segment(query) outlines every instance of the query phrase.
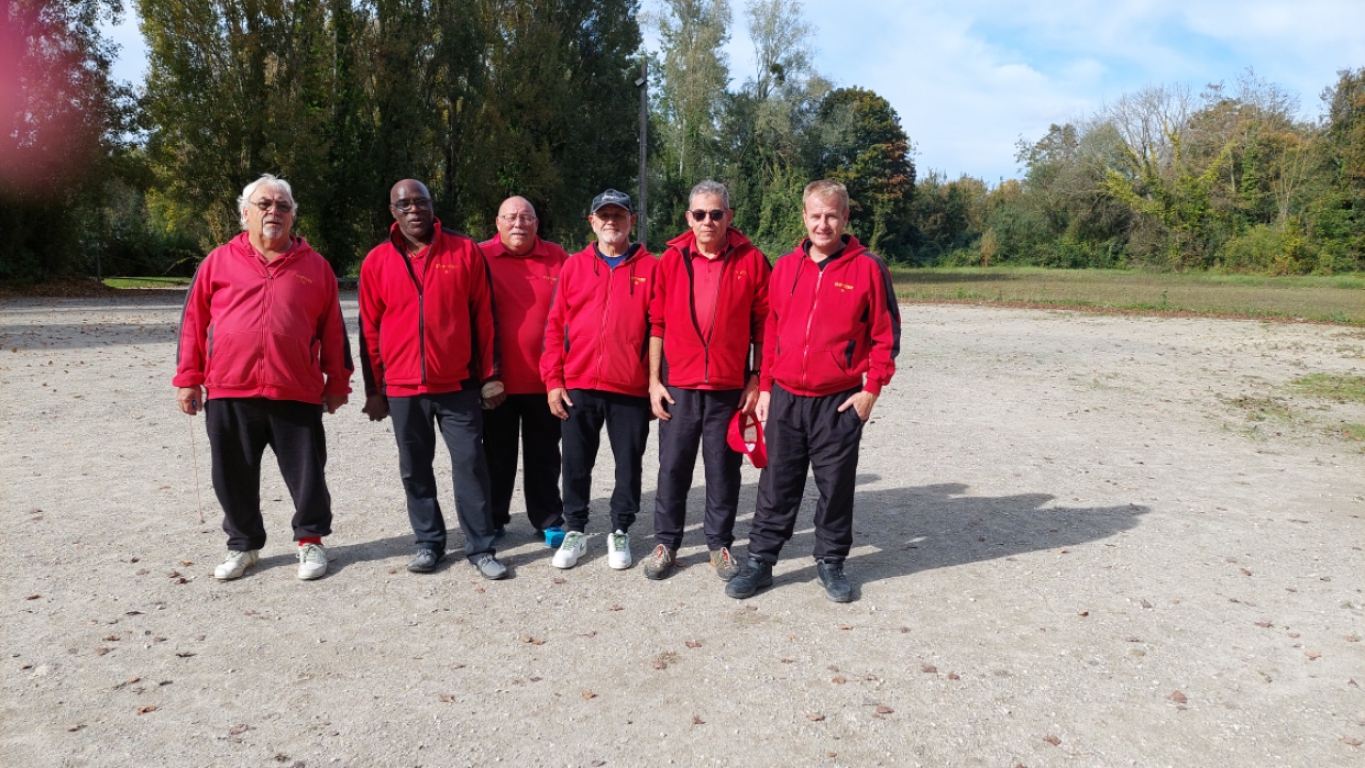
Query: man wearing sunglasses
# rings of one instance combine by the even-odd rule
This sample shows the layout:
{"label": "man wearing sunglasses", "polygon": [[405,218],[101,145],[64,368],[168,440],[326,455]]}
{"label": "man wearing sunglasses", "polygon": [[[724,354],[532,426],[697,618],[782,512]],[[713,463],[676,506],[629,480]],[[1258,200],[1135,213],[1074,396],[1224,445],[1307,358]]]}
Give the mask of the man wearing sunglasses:
{"label": "man wearing sunglasses", "polygon": [[563,264],[568,257],[562,247],[538,237],[538,219],[534,207],[524,198],[515,195],[502,203],[496,219],[497,236],[479,245],[489,266],[496,301],[494,308],[499,331],[506,401],[484,414],[484,444],[490,473],[494,521],[500,536],[510,522],[510,507],[516,478],[519,439],[523,458],[523,486],[528,520],[551,548],[563,543],[563,506],[558,485],[560,474],[560,420],[550,411],[539,369],[546,320]]}
{"label": "man wearing sunglasses", "polygon": [[329,565],[321,538],[331,533],[331,501],[325,480],[326,448],[322,413],[333,413],[348,401],[353,364],[338,299],[336,277],[328,262],[291,231],[297,209],[289,183],[268,174],[247,185],[237,203],[243,232],[208,255],[198,268],[184,305],[174,381],[180,409],[191,416],[205,409],[215,491],[224,511],[223,529],[228,535],[226,559],[213,571],[217,580],[237,579],[257,563],[266,538],[260,503],[260,462],[267,444],[273,449],[296,510],[291,524],[299,555],[298,579],[309,580],[323,577]]}
{"label": "man wearing sunglasses", "polygon": [[413,573],[431,573],[446,555],[447,527],[439,505],[433,467],[437,426],[451,456],[456,510],[469,562],[486,579],[502,579],[508,571],[494,556],[495,527],[490,500],[490,480],[482,443],[483,407],[499,405],[504,398],[491,286],[484,258],[474,240],[442,226],[434,216],[430,193],[423,183],[408,178],[392,187],[389,208],[395,220],[389,240],[373,249],[362,263],[359,288],[362,364],[367,396],[364,411],[373,422],[392,414],[403,486],[418,551],[406,568]]}
{"label": "man wearing sunglasses", "polygon": [[607,538],[607,566],[622,571],[633,564],[628,533],[639,512],[643,465],[650,418],[646,361],[649,335],[648,306],[657,259],[640,244],[628,240],[635,221],[630,196],[610,188],[593,199],[588,218],[597,240],[564,263],[546,325],[540,369],[551,411],[562,420],[563,495],[566,535],[551,564],[559,568],[572,568],[586,552],[591,480],[603,425],[607,431],[615,461],[615,484],[610,503],[611,528]]}
{"label": "man wearing sunglasses", "polygon": [[664,579],[673,571],[683,538],[687,500],[699,448],[704,462],[706,495],[703,528],[712,566],[722,580],[729,581],[740,569],[731,555],[740,486],[741,455],[727,446],[727,428],[738,410],[751,414],[757,403],[764,328],[768,310],[769,261],[743,234],[730,226],[733,219],[727,188],[716,181],[702,181],[692,189],[686,215],[690,230],[670,241],[658,267],[650,310],[650,395],[652,411],[659,419],[659,471],[655,513],[656,546],[642,568],[647,579]]}
{"label": "man wearing sunglasses", "polygon": [[850,602],[854,595],[843,569],[852,544],[854,488],[862,432],[880,392],[891,381],[900,344],[900,316],[889,272],[883,260],[844,231],[850,214],[847,188],[831,179],[810,183],[804,191],[802,217],[809,237],[794,251],[780,258],[773,268],[757,416],[765,425],[768,465],[761,473],[745,571],[727,583],[726,594],[741,600],[772,584],[772,571],[782,547],[792,537],[809,470],[813,470],[819,496],[814,517],[816,574],[830,601]]}

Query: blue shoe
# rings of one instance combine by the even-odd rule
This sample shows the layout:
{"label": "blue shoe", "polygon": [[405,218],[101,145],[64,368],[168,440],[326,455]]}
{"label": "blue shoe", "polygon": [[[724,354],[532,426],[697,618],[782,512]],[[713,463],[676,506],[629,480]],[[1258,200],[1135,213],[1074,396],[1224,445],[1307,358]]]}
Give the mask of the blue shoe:
{"label": "blue shoe", "polygon": [[562,543],[565,536],[565,532],[561,526],[555,526],[543,530],[546,546],[550,548],[558,548]]}

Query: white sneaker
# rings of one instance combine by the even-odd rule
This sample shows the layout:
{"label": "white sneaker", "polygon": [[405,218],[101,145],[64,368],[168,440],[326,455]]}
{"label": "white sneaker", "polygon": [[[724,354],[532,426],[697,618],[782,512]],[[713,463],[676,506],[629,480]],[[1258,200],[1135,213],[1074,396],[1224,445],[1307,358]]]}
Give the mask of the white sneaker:
{"label": "white sneaker", "polygon": [[608,554],[607,563],[612,569],[622,570],[630,568],[633,562],[629,542],[629,535],[617,529],[616,533],[608,534],[607,540]]}
{"label": "white sneaker", "polygon": [[232,580],[242,577],[247,569],[258,563],[260,549],[248,551],[237,551],[229,550],[223,563],[217,566],[214,572],[214,578],[221,580]]}
{"label": "white sneaker", "polygon": [[556,552],[552,560],[552,565],[556,568],[567,569],[574,567],[582,555],[586,553],[587,538],[586,533],[570,531],[565,534],[564,539],[560,547]]}
{"label": "white sneaker", "polygon": [[325,549],[322,545],[310,543],[298,548],[299,565],[297,578],[301,580],[311,580],[319,578],[327,573],[328,563]]}

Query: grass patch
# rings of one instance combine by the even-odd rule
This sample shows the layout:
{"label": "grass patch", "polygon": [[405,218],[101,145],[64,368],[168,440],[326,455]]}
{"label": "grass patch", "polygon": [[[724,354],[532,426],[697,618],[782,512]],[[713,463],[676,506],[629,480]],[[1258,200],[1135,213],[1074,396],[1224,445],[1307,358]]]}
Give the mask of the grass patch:
{"label": "grass patch", "polygon": [[181,288],[190,286],[192,278],[184,277],[110,277],[103,280],[107,287],[119,289],[164,288]]}
{"label": "grass patch", "polygon": [[1291,383],[1303,394],[1311,396],[1336,400],[1340,402],[1352,401],[1365,403],[1365,377],[1344,375],[1340,376],[1325,374],[1313,374],[1301,378]]}
{"label": "grass patch", "polygon": [[1351,424],[1342,424],[1339,429],[1339,434],[1342,438],[1358,442],[1365,442],[1365,425],[1359,424]]}
{"label": "grass patch", "polygon": [[916,269],[893,266],[891,271],[897,295],[905,299],[925,301],[971,301],[997,304],[1163,314],[1190,314],[1325,322],[1347,325],[1365,325],[1365,275],[1272,277],[1201,273],[1177,274],[1111,270],[1066,270],[1035,268],[950,268]]}
{"label": "grass patch", "polygon": [[1223,400],[1227,405],[1242,412],[1248,421],[1262,422],[1272,418],[1281,421],[1290,421],[1293,417],[1293,411],[1279,398],[1267,397],[1263,398],[1245,396],[1236,398]]}

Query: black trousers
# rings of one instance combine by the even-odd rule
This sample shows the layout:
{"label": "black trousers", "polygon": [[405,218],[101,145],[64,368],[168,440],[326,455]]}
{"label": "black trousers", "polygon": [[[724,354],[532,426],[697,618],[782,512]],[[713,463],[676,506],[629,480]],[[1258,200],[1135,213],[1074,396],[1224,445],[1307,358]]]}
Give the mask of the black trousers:
{"label": "black trousers", "polygon": [[471,560],[482,554],[494,552],[493,537],[495,528],[490,503],[490,482],[482,442],[483,415],[479,390],[471,389],[457,392],[388,398],[399,452],[400,473],[407,500],[409,516],[418,548],[429,548],[443,555],[446,549],[447,529],[438,501],[433,466],[435,447],[434,421],[450,453],[456,510],[460,527],[465,537],[465,554]]}
{"label": "black trousers", "polygon": [[510,522],[510,507],[516,479],[519,436],[523,458],[523,486],[528,518],[537,531],[563,525],[563,507],[559,487],[561,460],[560,448],[561,422],[550,410],[545,394],[519,394],[508,396],[501,405],[484,413],[483,437],[491,484],[492,511],[496,528],[505,528]]}
{"label": "black trousers", "polygon": [[591,494],[591,476],[600,442],[601,429],[605,423],[615,462],[615,484],[610,503],[612,529],[628,532],[639,512],[642,477],[642,462],[649,432],[650,406],[648,397],[636,397],[607,391],[572,389],[567,394],[574,405],[567,408],[570,419],[561,422],[563,461],[563,500],[567,531],[585,532],[588,519]]}
{"label": "black trousers", "polygon": [[726,441],[729,424],[739,407],[742,389],[713,391],[671,387],[667,388],[675,403],[667,408],[672,419],[659,423],[659,471],[655,513],[655,533],[658,543],[675,550],[682,545],[686,514],[686,501],[692,482],[699,444],[704,464],[706,496],[703,529],[708,548],[713,551],[733,545],[733,533],[741,481],[741,454],[730,449]]}
{"label": "black trousers", "polygon": [[816,537],[813,555],[817,560],[844,561],[851,547],[854,492],[863,422],[852,407],[841,413],[836,409],[860,388],[821,397],[796,396],[774,385],[764,432],[769,464],[760,475],[757,503],[750,534],[749,555],[774,565],[784,544],[792,537],[804,490],[808,469],[813,469],[819,495],[814,518]]}
{"label": "black trousers", "polygon": [[301,402],[255,398],[215,398],[206,401],[206,423],[212,458],[212,479],[215,492],[224,511],[223,529],[228,535],[228,550],[247,551],[262,548],[267,540],[260,504],[260,470],[265,446],[272,447],[295,507],[292,523],[294,539],[328,536],[331,532],[331,500],[325,481],[326,447],[321,405]]}

